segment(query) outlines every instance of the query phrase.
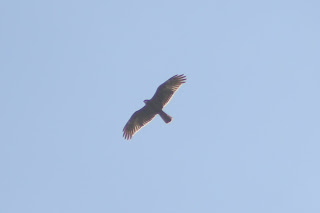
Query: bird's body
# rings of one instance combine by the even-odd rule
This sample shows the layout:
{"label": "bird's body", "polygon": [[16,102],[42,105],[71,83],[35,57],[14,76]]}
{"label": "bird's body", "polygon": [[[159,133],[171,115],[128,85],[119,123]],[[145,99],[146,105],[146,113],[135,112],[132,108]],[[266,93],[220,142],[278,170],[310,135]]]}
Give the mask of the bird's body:
{"label": "bird's body", "polygon": [[165,123],[168,123],[172,121],[172,117],[168,115],[162,110],[164,106],[168,104],[171,99],[173,95],[179,88],[182,84],[186,82],[186,77],[183,75],[176,75],[171,78],[162,84],[158,87],[156,92],[153,97],[149,100],[144,100],[145,106],[134,113],[129,120],[125,126],[123,130],[123,136],[127,139],[131,139],[133,135],[154,118],[158,113]]}
{"label": "bird's body", "polygon": [[168,115],[162,110],[164,108],[159,104],[158,104],[151,100],[145,100],[144,103],[146,104],[147,108],[150,108],[154,113],[159,114],[162,119],[163,119],[165,123],[167,123],[171,122],[172,118],[172,117]]}

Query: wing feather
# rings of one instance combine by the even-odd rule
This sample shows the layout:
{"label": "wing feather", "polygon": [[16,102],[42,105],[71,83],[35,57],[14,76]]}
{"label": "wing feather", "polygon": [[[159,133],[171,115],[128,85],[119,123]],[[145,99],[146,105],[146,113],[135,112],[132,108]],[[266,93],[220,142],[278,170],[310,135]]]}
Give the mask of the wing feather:
{"label": "wing feather", "polygon": [[123,130],[123,137],[128,140],[131,139],[134,134],[138,132],[141,128],[149,123],[156,115],[156,114],[149,106],[145,105],[144,107],[134,113],[126,124]]}
{"label": "wing feather", "polygon": [[152,98],[151,101],[157,104],[160,104],[162,108],[163,107],[167,105],[173,96],[175,92],[179,89],[182,84],[186,82],[186,76],[182,74],[183,75],[176,75],[172,77],[158,87],[156,92]]}

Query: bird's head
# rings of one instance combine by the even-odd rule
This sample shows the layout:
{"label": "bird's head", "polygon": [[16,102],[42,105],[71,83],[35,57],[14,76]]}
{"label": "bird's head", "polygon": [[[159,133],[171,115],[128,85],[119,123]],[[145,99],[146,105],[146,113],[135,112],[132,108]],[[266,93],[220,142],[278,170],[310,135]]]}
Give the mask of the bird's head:
{"label": "bird's head", "polygon": [[151,100],[144,100],[144,103],[146,104]]}

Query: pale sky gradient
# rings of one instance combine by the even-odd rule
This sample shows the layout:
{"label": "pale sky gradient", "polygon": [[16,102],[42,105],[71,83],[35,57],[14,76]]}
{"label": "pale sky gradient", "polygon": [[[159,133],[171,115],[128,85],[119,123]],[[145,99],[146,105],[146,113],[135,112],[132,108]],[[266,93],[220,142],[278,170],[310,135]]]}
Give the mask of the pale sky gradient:
{"label": "pale sky gradient", "polygon": [[[120,1],[95,0],[91,1],[13,1],[0,2],[0,172],[0,213],[7,213],[136,213],[191,213],[196,212],[207,213],[316,213],[320,212],[320,24],[320,1],[303,0],[235,1]],[[174,118],[168,126],[158,116],[128,142],[122,138],[122,128],[133,113],[144,105],[143,100],[151,98],[158,86],[174,74],[185,74],[188,79],[164,110]]]}

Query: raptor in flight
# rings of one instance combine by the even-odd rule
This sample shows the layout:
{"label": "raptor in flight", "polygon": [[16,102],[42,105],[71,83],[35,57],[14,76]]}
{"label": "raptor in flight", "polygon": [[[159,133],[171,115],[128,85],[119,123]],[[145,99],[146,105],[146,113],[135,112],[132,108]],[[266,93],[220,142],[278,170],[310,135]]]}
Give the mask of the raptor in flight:
{"label": "raptor in flight", "polygon": [[172,117],[167,114],[161,109],[168,104],[174,94],[179,88],[182,84],[186,82],[186,76],[182,74],[183,75],[176,75],[172,77],[166,81],[157,88],[156,92],[153,97],[149,100],[144,100],[145,106],[140,109],[134,113],[126,124],[123,130],[123,137],[128,140],[132,138],[133,135],[137,132],[144,126],[150,122],[158,113],[165,123],[171,123]]}

